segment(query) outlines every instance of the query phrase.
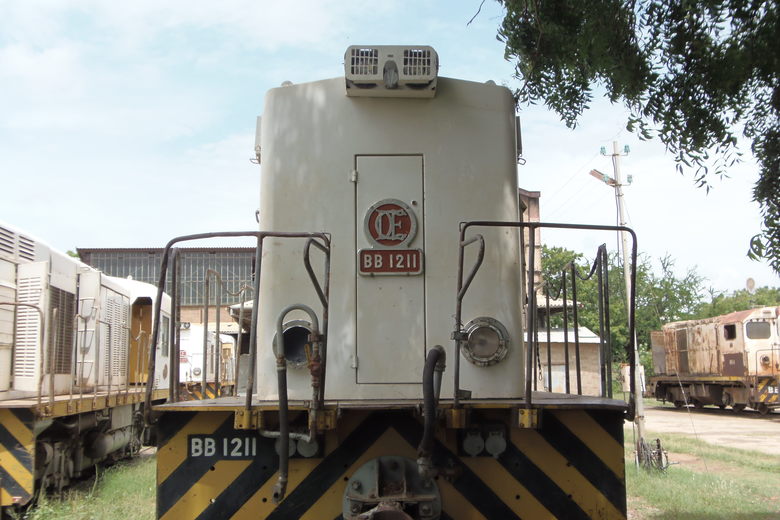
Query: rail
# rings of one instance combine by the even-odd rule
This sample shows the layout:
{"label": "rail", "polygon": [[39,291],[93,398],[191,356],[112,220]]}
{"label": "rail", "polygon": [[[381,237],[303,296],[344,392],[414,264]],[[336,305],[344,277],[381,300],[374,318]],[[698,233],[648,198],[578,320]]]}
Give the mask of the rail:
{"label": "rail", "polygon": [[[268,238],[289,239],[307,239],[304,251],[304,265],[323,306],[322,335],[326,337],[327,327],[330,267],[330,237],[328,233],[313,232],[227,231],[187,235],[174,238],[167,243],[163,251],[158,282],[158,289],[155,302],[155,312],[148,368],[151,383],[146,385],[145,419],[148,424],[153,423],[151,404],[153,389],[152,379],[155,371],[154,347],[159,340],[161,307],[165,284],[168,277],[168,263],[174,258],[174,278],[171,291],[174,308],[178,309],[178,272],[175,261],[177,257],[174,246],[183,242],[219,238],[254,238],[256,242],[253,294],[255,299],[252,309],[250,326],[249,363],[245,408],[251,410],[257,361],[257,326],[259,305],[257,301],[260,291],[264,240]],[[311,266],[309,251],[313,245],[325,254],[324,268],[325,276],[324,284],[320,283]],[[327,350],[323,341],[321,353],[323,372],[326,361]],[[175,370],[176,378],[171,380],[171,386],[179,386],[179,372]],[[324,396],[324,377],[320,386],[320,402]],[[171,389],[169,396],[177,397],[177,390]],[[178,342],[174,354],[179,357]]]}
{"label": "rail", "polygon": [[[460,387],[460,354],[466,338],[462,320],[462,303],[483,261],[486,246],[484,237],[479,234],[466,238],[466,232],[472,228],[509,228],[528,229],[529,241],[528,279],[526,293],[527,302],[526,313],[525,406],[530,409],[533,405],[533,386],[536,382],[534,359],[541,366],[538,340],[539,318],[538,293],[533,274],[535,270],[536,229],[562,229],[586,231],[628,232],[632,238],[630,282],[631,288],[628,297],[628,338],[626,346],[626,356],[630,364],[630,400],[629,415],[633,418],[636,404],[635,357],[635,319],[637,240],[634,231],[624,226],[589,225],[531,222],[493,221],[472,221],[461,223],[460,228],[454,340],[458,354],[455,358],[453,385],[454,407],[460,407],[460,401],[465,395]],[[552,299],[563,298],[563,316],[565,388],[566,393],[571,393],[569,342],[568,334],[569,324],[568,283],[572,288],[575,360],[577,393],[582,394],[577,281],[591,280],[596,274],[598,287],[600,391],[602,396],[611,398],[611,367],[612,339],[610,329],[608,269],[606,246],[598,247],[596,258],[587,274],[580,273],[578,267],[572,263],[566,265],[562,274],[561,284]],[[550,303],[551,291],[549,286],[543,286],[546,306],[546,327],[548,390],[552,384],[552,370],[550,314]],[[480,244],[475,263],[464,280],[464,267],[465,249],[476,242]]]}
{"label": "rail", "polygon": [[[233,386],[234,394],[237,390],[236,381],[240,363],[240,354],[242,343],[241,325],[243,316],[243,308],[246,301],[246,293],[252,291],[252,287],[247,285],[241,286],[238,291],[231,292],[217,270],[207,269],[204,279],[204,303],[203,307],[204,317],[203,356],[203,372],[201,398],[206,399],[205,389],[207,384],[208,362],[208,334],[210,299],[210,282],[216,278],[217,289],[215,307],[215,327],[216,333],[212,365],[212,369],[214,373],[214,388],[215,396],[221,394],[220,376],[222,369],[221,357],[220,318],[220,313],[223,303],[223,293],[233,297],[241,297],[239,313],[239,331],[237,341],[235,345],[235,366]],[[223,380],[227,377],[227,368],[224,375]]]}

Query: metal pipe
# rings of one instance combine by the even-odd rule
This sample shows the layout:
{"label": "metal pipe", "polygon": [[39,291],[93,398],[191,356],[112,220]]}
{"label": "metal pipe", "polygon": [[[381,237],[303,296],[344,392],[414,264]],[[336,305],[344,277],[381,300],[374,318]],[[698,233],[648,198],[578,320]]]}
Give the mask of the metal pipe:
{"label": "metal pipe", "polygon": [[[274,352],[276,359],[276,364],[279,399],[279,474],[277,482],[274,486],[272,496],[274,503],[278,503],[284,498],[288,479],[289,447],[289,430],[287,384],[287,363],[285,355],[284,334],[283,326],[286,315],[296,309],[307,313],[312,324],[312,336],[319,336],[319,324],[317,316],[311,308],[302,304],[293,304],[283,309],[277,320],[276,329],[276,341],[274,346]],[[312,426],[316,427],[316,420],[312,421],[310,416],[309,425],[312,438],[316,433]],[[313,349],[318,356],[317,348],[317,342],[313,342]]]}
{"label": "metal pipe", "polygon": [[220,380],[220,375],[222,367],[221,358],[221,346],[220,331],[221,327],[220,316],[222,301],[222,292],[225,285],[219,272],[209,268],[206,272],[207,286],[211,277],[215,278],[216,283],[215,308],[215,324],[216,332],[215,337],[213,357],[212,361],[214,374],[214,394],[216,398],[219,394]]}
{"label": "metal pipe", "polygon": [[[180,350],[180,325],[178,312],[179,308],[178,288],[180,263],[179,249],[174,247],[171,253],[172,265],[171,304],[171,318],[169,324],[169,346],[171,369],[171,376],[169,382],[169,401],[174,402],[178,402],[179,398],[180,370],[181,361]],[[152,348],[156,348],[155,344]]]}
{"label": "metal pipe", "polygon": [[[320,351],[321,363],[320,388],[318,399],[321,407],[324,402],[327,367],[327,343],[329,319],[329,300],[330,278],[330,241],[326,238],[323,239],[325,245],[312,238],[307,240],[304,255],[304,264],[314,285],[323,306],[322,321],[322,336],[324,339],[321,344]],[[312,244],[325,254],[325,263],[324,268],[325,272],[324,289],[320,290],[317,280],[310,263],[310,248]]]}
{"label": "metal pipe", "polygon": [[263,243],[263,238],[258,236],[255,255],[255,276],[253,292],[254,299],[251,316],[250,330],[249,363],[245,403],[246,416],[250,416],[251,412],[252,399],[257,363],[257,325],[259,312],[259,294],[261,274]]}
{"label": "metal pipe", "polygon": [[565,383],[565,393],[570,394],[570,369],[569,352],[568,329],[568,311],[567,296],[566,269],[562,273],[562,289],[563,311],[563,321],[564,343],[564,361],[565,375],[564,379]]}
{"label": "metal pipe", "polygon": [[545,292],[546,296],[546,329],[547,339],[546,343],[547,351],[547,366],[548,376],[547,391],[552,391],[552,379],[551,346],[551,342],[550,303],[549,285],[548,285]]}
{"label": "metal pipe", "polygon": [[59,309],[55,306],[52,310],[53,332],[47,343],[48,356],[49,362],[49,380],[50,384],[49,393],[49,401],[51,407],[54,403],[55,378],[54,361],[55,351],[57,343],[57,338],[59,334],[59,321],[58,317]]}
{"label": "metal pipe", "polygon": [[206,399],[207,386],[208,360],[208,344],[209,302],[210,296],[209,292],[210,286],[210,281],[207,270],[204,280],[203,327],[202,358],[203,367],[202,370],[201,399]]}
{"label": "metal pipe", "polygon": [[600,394],[603,398],[607,396],[607,374],[611,368],[606,365],[605,339],[604,307],[603,280],[604,276],[602,258],[602,248],[607,247],[603,245],[598,248],[596,263],[598,264],[597,271],[598,275],[597,288],[599,323],[599,364],[601,371],[600,378],[601,390]]}
{"label": "metal pipe", "polygon": [[[468,289],[484,259],[485,243],[483,236],[479,234],[465,241],[465,226],[462,225],[461,229],[459,247],[458,282],[457,291],[455,325],[456,325],[456,345],[454,371],[454,385],[453,408],[460,408],[460,353],[463,344],[462,331],[462,301]],[[463,279],[463,265],[465,250],[467,246],[478,241],[480,242],[480,247],[478,251],[477,259],[464,283]]]}
{"label": "metal pipe", "polygon": [[[324,233],[278,232],[245,231],[237,232],[218,232],[195,234],[177,237],[169,241],[164,248],[162,256],[155,300],[155,316],[152,337],[152,344],[156,345],[159,338],[160,316],[165,283],[167,278],[167,269],[169,261],[171,247],[180,242],[217,238],[254,237],[258,240],[258,247],[264,237],[289,238],[307,238],[314,237],[329,240],[328,235]],[[146,424],[154,424],[154,419],[151,412],[152,386],[147,384],[146,391],[144,412]],[[156,363],[156,358],[151,350],[148,367],[150,374],[154,374]],[[251,336],[255,336],[257,320],[256,309],[258,305],[254,305]],[[259,287],[259,270],[260,256],[256,260],[256,287]],[[251,409],[251,390],[247,400],[247,410]],[[256,338],[253,339],[256,350]],[[254,377],[250,372],[253,384]],[[260,291],[255,290],[255,296]]]}
{"label": "metal pipe", "polygon": [[613,397],[612,386],[612,359],[613,350],[611,338],[611,329],[609,297],[609,280],[608,257],[605,245],[602,251],[602,268],[604,272],[604,321],[606,325],[606,350],[608,370],[607,373],[607,385],[608,397]]}
{"label": "metal pipe", "polygon": [[424,403],[424,427],[422,439],[417,450],[418,458],[417,462],[419,474],[425,478],[432,478],[435,474],[431,458],[435,434],[438,399],[442,374],[445,368],[446,358],[445,349],[440,345],[435,345],[428,353],[424,366],[422,384]]}
{"label": "metal pipe", "polygon": [[536,234],[534,229],[529,230],[529,271],[530,273],[528,285],[528,326],[526,357],[526,367],[525,396],[526,408],[530,409],[532,406],[532,401],[531,372],[533,360],[532,356],[533,344],[533,332],[536,328],[537,309],[536,294],[536,290],[534,282],[535,264],[535,242]]}
{"label": "metal pipe", "polygon": [[575,264],[571,262],[572,293],[573,303],[574,338],[575,344],[575,366],[576,370],[577,392],[578,395],[582,395],[581,368],[579,334],[578,308],[577,310],[578,302],[576,281],[577,270]]}
{"label": "metal pipe", "polygon": [[221,276],[215,271],[211,271],[217,276],[217,287],[215,311],[215,335],[214,370],[214,395],[216,399],[220,394],[220,375],[222,367],[221,358],[221,341],[220,332],[221,328],[220,317],[222,301],[222,283]]}

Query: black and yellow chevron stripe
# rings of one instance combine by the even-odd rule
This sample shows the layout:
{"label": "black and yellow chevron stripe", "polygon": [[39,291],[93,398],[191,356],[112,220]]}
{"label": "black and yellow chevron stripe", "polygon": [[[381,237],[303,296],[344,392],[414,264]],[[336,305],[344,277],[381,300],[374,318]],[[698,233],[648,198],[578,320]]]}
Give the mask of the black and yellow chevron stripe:
{"label": "black and yellow chevron stripe", "polygon": [[758,402],[770,405],[777,404],[780,397],[778,390],[779,383],[777,378],[770,377],[759,381],[756,387],[756,392],[758,396]]}
{"label": "black and yellow chevron stripe", "polygon": [[33,431],[33,413],[27,409],[7,409],[0,409],[0,506],[23,505],[31,500],[34,490],[34,471],[35,437]]}
{"label": "black and yellow chevron stripe", "polygon": [[[170,412],[161,417],[159,427],[157,514],[160,519],[290,519],[321,520],[340,519],[345,482],[356,470],[373,458],[391,454],[415,459],[417,446],[422,435],[422,425],[412,414],[404,411],[343,412],[336,431],[327,434],[322,458],[291,458],[287,497],[277,506],[271,500],[278,462],[273,440],[257,437],[257,455],[240,460],[227,460],[223,457],[189,457],[187,452],[191,436],[209,435],[216,439],[253,436],[257,433],[234,430],[232,412]],[[626,519],[626,509],[622,413],[602,410],[547,410],[542,413],[541,430],[512,429],[506,451],[496,458],[488,456],[471,457],[459,454],[456,430],[441,431],[436,442],[433,460],[448,473],[437,480],[444,510],[441,519]]]}
{"label": "black and yellow chevron stripe", "polygon": [[207,399],[212,399],[219,396],[219,392],[215,391],[214,383],[207,383],[205,394],[205,396],[201,389],[201,385],[193,386],[189,391],[193,398],[198,400]]}

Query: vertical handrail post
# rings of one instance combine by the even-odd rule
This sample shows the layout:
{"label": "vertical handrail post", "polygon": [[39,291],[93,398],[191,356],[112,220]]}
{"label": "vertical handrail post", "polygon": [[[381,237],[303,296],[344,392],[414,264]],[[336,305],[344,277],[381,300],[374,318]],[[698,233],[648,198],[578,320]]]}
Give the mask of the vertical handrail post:
{"label": "vertical handrail post", "polygon": [[573,314],[573,326],[575,346],[575,362],[577,389],[577,394],[582,396],[581,367],[580,353],[579,332],[578,309],[577,284],[576,280],[577,276],[577,269],[573,260],[571,263],[572,294],[573,304],[572,310]]}

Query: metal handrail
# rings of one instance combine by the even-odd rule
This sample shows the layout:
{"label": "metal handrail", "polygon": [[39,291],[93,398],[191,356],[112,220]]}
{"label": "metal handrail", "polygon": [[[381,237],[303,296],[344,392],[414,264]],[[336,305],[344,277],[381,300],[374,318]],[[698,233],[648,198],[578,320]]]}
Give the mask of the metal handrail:
{"label": "metal handrail", "polygon": [[[320,346],[320,375],[319,394],[318,398],[320,407],[324,400],[327,359],[327,345],[329,314],[330,269],[330,243],[323,244],[313,238],[309,238],[304,249],[304,264],[307,271],[323,306],[322,315],[322,325],[321,332],[323,339]],[[312,244],[325,254],[325,261],[324,268],[326,275],[324,282],[324,290],[320,285],[314,272],[311,266],[310,257],[310,251]]]}
{"label": "metal handrail", "polygon": [[[250,327],[250,370],[248,374],[246,408],[251,408],[257,357],[257,343],[256,332],[259,306],[256,301],[259,295],[262,259],[262,249],[265,238],[312,238],[321,240],[324,246],[328,251],[328,271],[325,276],[330,277],[329,264],[330,237],[328,233],[317,232],[278,232],[256,231],[229,231],[194,234],[177,237],[168,242],[163,251],[155,301],[155,310],[154,325],[151,342],[153,346],[157,344],[159,337],[161,307],[171,249],[176,244],[187,241],[220,238],[254,237],[256,241],[255,276],[253,291],[255,298],[255,303],[252,310],[252,319]],[[146,423],[151,425],[154,421],[151,413],[152,385],[147,385],[146,390],[144,413]],[[156,361],[154,354],[154,349],[150,349],[148,370],[150,374],[154,374]],[[178,380],[171,383],[178,384]]]}
{"label": "metal handrail", "polygon": [[[455,317],[456,327],[458,334],[456,338],[456,353],[453,370],[454,384],[453,408],[460,408],[460,352],[462,348],[463,339],[460,334],[462,327],[462,301],[472,282],[484,259],[485,243],[483,236],[478,234],[465,241],[465,227],[461,223],[461,229],[459,245],[458,276],[456,311]],[[476,260],[469,273],[464,283],[463,279],[463,273],[465,248],[476,242],[480,242]]]}
{"label": "metal handrail", "polygon": [[[531,222],[497,221],[472,221],[460,223],[460,230],[458,280],[458,287],[456,309],[456,329],[452,336],[456,341],[457,350],[456,361],[460,357],[463,333],[460,312],[465,291],[463,291],[463,262],[464,248],[475,239],[465,240],[466,231],[472,227],[504,227],[529,229],[529,251],[531,251],[529,262],[529,272],[535,272],[535,232],[537,228],[624,232],[630,233],[632,240],[631,263],[631,288],[629,298],[629,338],[626,346],[630,367],[630,390],[631,398],[629,418],[633,419],[636,403],[635,360],[635,317],[637,238],[635,232],[630,228],[623,226],[591,225]],[[529,345],[533,344],[533,332],[536,328],[536,314],[537,304],[533,276],[528,282],[528,301],[527,340]],[[533,354],[529,346],[526,353],[526,386],[525,391],[526,407],[532,407]],[[454,401],[457,405],[460,391],[457,373],[454,382]],[[473,279],[476,269],[469,276],[469,284]],[[565,326],[563,335],[567,335],[567,327]],[[566,298],[564,294],[564,307],[566,306]],[[564,308],[564,319],[567,313]],[[569,375],[567,370],[567,383]]]}

